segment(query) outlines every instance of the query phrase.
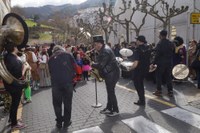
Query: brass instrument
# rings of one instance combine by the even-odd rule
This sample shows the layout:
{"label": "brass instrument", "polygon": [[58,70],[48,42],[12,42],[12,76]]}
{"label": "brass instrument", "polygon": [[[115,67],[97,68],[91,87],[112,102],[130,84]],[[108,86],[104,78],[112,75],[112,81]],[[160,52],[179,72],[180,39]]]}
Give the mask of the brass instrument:
{"label": "brass instrument", "polygon": [[20,84],[23,84],[27,81],[23,80],[19,80],[17,79],[13,76],[10,73],[7,69],[4,63],[3,56],[4,45],[8,45],[10,44],[5,44],[4,40],[6,39],[16,44],[18,48],[22,48],[25,47],[25,46],[28,41],[28,28],[26,24],[22,18],[18,15],[13,13],[9,13],[3,18],[3,22],[1,27],[0,28],[0,54],[1,52],[0,59],[0,76],[9,84],[10,84],[14,81],[16,81]]}
{"label": "brass instrument", "polygon": [[[98,80],[100,83],[101,81],[102,83],[103,79],[100,75],[97,69],[96,68],[92,68],[91,72],[91,76]],[[85,55],[86,57],[90,62],[90,63],[93,62],[90,57],[89,54],[95,50],[96,49],[93,49],[89,51],[86,51]]]}

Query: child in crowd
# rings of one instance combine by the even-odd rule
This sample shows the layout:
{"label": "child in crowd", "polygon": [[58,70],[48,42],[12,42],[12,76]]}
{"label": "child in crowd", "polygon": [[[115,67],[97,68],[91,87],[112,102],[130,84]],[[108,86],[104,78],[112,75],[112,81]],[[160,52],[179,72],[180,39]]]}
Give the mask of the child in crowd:
{"label": "child in crowd", "polygon": [[88,76],[89,78],[88,74],[91,69],[90,62],[87,58],[84,57],[83,60],[83,64],[82,68],[84,80],[85,80],[89,81]]}

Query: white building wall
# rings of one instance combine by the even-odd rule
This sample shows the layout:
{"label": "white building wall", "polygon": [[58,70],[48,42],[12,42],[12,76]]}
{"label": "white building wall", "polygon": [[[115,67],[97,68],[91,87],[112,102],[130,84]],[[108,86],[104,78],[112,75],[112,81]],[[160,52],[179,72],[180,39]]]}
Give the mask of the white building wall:
{"label": "white building wall", "polygon": [[0,0],[0,25],[2,22],[2,20],[5,15],[10,12],[11,6],[11,1],[9,0]]}
{"label": "white building wall", "polygon": [[[182,5],[187,6],[189,6],[189,10],[186,12],[171,19],[171,26],[175,26],[177,34],[176,35],[183,37],[185,42],[187,42],[192,39],[200,40],[200,25],[196,24],[193,29],[193,25],[191,24],[190,23],[190,13],[194,11],[194,2],[195,0],[177,0],[176,5],[176,7],[181,7]],[[161,21],[150,16],[149,15],[146,19],[146,22],[140,32],[141,35],[145,35],[149,43],[153,43],[153,42],[157,43],[159,39],[158,38],[159,31],[162,30],[162,25]],[[140,24],[141,22],[142,16],[143,14],[139,11],[133,15],[133,20],[136,24]],[[119,41],[119,39],[121,35],[126,35],[126,33],[125,29],[121,26],[118,25],[117,30],[118,34],[117,37]],[[120,7],[122,7],[122,3],[121,0],[117,0],[115,5],[114,10],[116,14],[120,12],[119,6]],[[129,31],[132,32],[132,36],[130,35],[129,39],[130,41],[134,41],[136,36],[134,31]],[[122,19],[127,18],[125,17],[129,18],[130,14],[130,12],[126,12],[121,18]],[[195,4],[195,5],[199,10],[200,6],[200,0],[196,0]],[[115,43],[116,43],[116,36],[114,42],[114,36],[113,34],[110,38],[110,42]],[[174,0],[167,0],[168,3],[172,4]],[[154,3],[155,3],[156,0],[149,0],[149,2]],[[162,9],[158,6],[157,9],[160,10]],[[193,31],[194,33],[194,38],[193,35]],[[127,2],[130,0],[126,0]],[[133,1],[132,1],[133,3],[135,2]]]}

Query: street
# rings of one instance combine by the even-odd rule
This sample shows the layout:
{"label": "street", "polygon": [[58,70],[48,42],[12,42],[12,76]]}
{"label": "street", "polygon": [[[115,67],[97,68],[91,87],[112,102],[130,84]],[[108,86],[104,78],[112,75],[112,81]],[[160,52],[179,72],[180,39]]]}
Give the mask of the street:
{"label": "street", "polygon": [[[159,132],[168,133],[168,132],[175,133],[200,133],[200,110],[191,106],[187,103],[188,99],[184,98],[182,95],[189,89],[194,91],[199,92],[192,83],[183,83],[174,85],[174,97],[170,98],[166,95],[167,93],[166,88],[163,87],[163,97],[156,97],[151,94],[155,89],[155,85],[149,81],[145,81],[146,105],[145,107],[139,107],[133,104],[134,101],[137,101],[138,97],[131,80],[121,78],[118,83],[116,89],[116,94],[117,96],[120,114],[114,117],[108,117],[98,112],[104,108],[106,104],[107,96],[105,87],[104,82],[97,82],[98,98],[98,102],[102,104],[102,108],[93,108],[91,105],[95,104],[95,87],[94,80],[90,78],[90,81],[84,82],[85,81],[80,82],[76,88],[76,92],[73,97],[72,114],[72,125],[68,129],[68,131],[64,131],[62,132],[85,133],[136,133],[134,132],[143,133],[161,133]],[[48,133],[52,132],[55,127],[55,116],[52,104],[51,88],[46,89],[42,89],[33,92],[32,103],[23,106],[22,117],[23,120],[28,127],[19,132],[26,133]]]}

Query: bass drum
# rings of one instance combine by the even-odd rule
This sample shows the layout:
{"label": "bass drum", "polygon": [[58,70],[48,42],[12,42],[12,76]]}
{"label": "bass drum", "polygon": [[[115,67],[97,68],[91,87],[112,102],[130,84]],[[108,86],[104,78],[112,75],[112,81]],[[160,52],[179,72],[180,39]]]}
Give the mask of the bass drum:
{"label": "bass drum", "polygon": [[172,73],[173,77],[179,80],[181,80],[187,78],[189,74],[189,70],[187,66],[184,64],[179,64],[173,67],[175,68],[172,69]]}

